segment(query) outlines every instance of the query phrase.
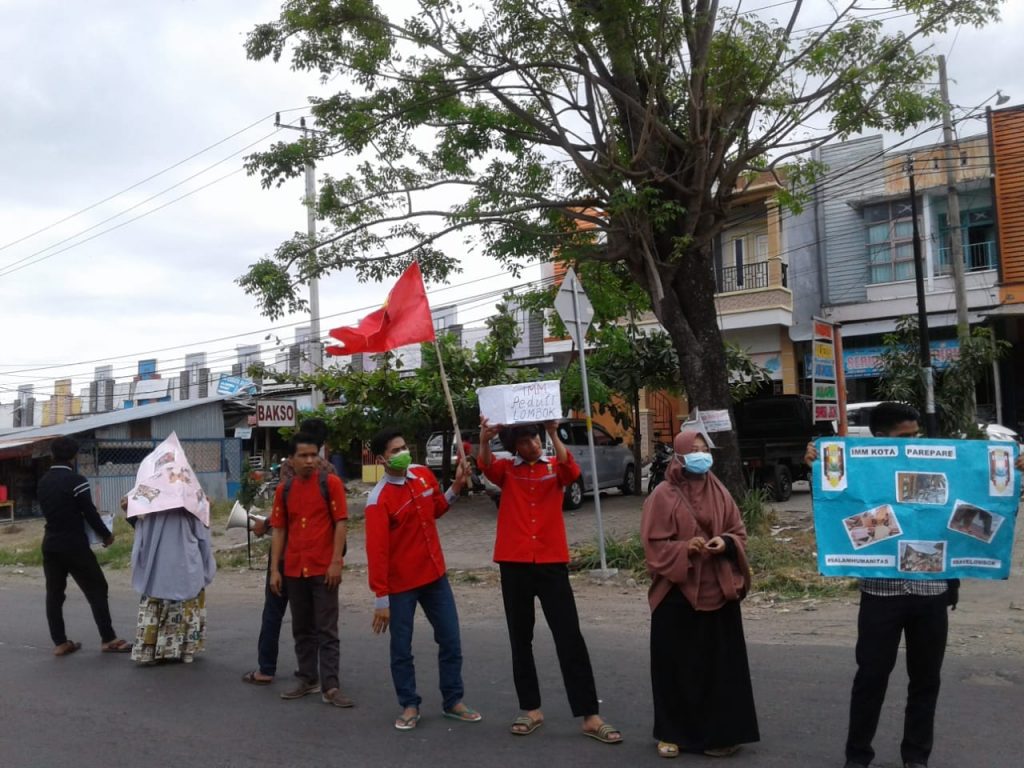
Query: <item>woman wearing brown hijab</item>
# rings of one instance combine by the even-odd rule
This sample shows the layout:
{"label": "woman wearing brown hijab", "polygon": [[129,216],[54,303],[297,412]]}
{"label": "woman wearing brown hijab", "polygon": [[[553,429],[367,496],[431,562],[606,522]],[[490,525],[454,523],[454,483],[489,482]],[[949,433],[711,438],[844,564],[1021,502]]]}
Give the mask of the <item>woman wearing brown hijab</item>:
{"label": "woman wearing brown hijab", "polygon": [[725,757],[736,752],[741,744],[760,740],[739,605],[750,586],[750,571],[745,552],[746,532],[738,507],[722,483],[709,471],[712,461],[705,438],[696,431],[683,431],[674,439],[675,456],[667,472],[667,482],[660,484],[644,503],[641,533],[644,542],[647,566],[653,580],[648,594],[652,613],[651,636],[651,668],[655,718],[653,734],[658,741],[658,754],[664,757],[675,757],[682,751]]}

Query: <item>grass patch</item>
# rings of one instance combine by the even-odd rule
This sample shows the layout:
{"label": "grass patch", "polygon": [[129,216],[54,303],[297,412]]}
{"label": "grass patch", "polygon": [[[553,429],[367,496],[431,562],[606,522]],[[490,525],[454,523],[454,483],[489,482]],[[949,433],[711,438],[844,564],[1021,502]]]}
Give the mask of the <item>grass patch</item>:
{"label": "grass patch", "polygon": [[772,494],[766,489],[760,488],[755,488],[749,490],[739,502],[738,506],[749,537],[764,535],[769,533],[771,527],[776,521],[776,515],[770,503]]}
{"label": "grass patch", "polygon": [[[805,531],[780,539],[767,533],[748,536],[747,553],[753,576],[751,589],[784,600],[807,598],[834,598],[848,595],[857,586],[854,579],[824,578],[817,573],[816,546],[813,531]],[[643,543],[637,532],[620,539],[606,538],[606,559],[608,567],[628,573],[640,583],[649,582],[644,555]],[[576,548],[571,553],[570,569],[576,571],[599,569],[600,558],[596,541]]]}
{"label": "grass patch", "polygon": [[[121,569],[129,567],[134,537],[134,530],[120,514],[114,520],[114,543],[108,548],[97,547],[93,550],[100,565],[115,569]],[[31,543],[15,547],[0,548],[0,566],[22,565],[27,566],[42,566],[41,536]],[[211,503],[211,530],[215,532],[223,529],[233,505],[233,501],[219,501]],[[244,549],[241,557],[245,560]]]}
{"label": "grass patch", "polygon": [[813,531],[803,531],[788,537],[784,540],[768,535],[753,536],[748,540],[747,553],[753,576],[752,590],[765,593],[783,599],[818,598],[833,598],[847,595],[856,585],[855,580],[821,577],[817,571],[816,546]]}
{"label": "grass patch", "polygon": [[[608,567],[627,572],[639,580],[648,580],[643,543],[638,533],[633,533],[619,540],[609,536],[605,539],[606,563]],[[601,568],[599,548],[596,539],[595,542],[578,547],[571,552],[570,569],[575,571],[594,570]]]}

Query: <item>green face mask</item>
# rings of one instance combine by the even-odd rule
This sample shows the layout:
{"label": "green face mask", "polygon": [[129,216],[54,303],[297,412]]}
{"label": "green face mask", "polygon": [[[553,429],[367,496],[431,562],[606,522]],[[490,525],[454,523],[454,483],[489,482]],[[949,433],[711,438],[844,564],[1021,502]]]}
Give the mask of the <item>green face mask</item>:
{"label": "green face mask", "polygon": [[387,467],[392,470],[404,472],[408,469],[412,462],[411,453],[407,450],[403,450],[393,455],[387,462]]}

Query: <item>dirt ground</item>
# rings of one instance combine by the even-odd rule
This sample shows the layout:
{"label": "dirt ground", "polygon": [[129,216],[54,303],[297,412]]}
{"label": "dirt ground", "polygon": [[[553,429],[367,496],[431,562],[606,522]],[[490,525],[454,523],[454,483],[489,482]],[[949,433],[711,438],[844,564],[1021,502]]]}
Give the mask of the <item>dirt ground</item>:
{"label": "dirt ground", "polygon": [[[959,608],[951,614],[949,653],[959,655],[1024,658],[1024,525],[1018,525],[1010,580],[1006,581],[968,581],[962,586]],[[496,568],[490,561],[495,521],[494,507],[487,498],[477,497],[462,500],[438,525],[464,623],[503,620]],[[753,592],[743,604],[747,639],[753,643],[853,646],[856,627],[856,594],[836,599],[777,600],[768,595]],[[649,614],[645,587],[625,572],[606,579],[583,573],[572,576],[582,617],[589,623],[637,627],[639,631],[646,632]],[[350,611],[369,610],[361,519],[362,499],[358,485],[350,492],[350,542],[341,602]],[[601,496],[605,535],[623,536],[639,529],[641,499],[610,494]],[[214,589],[256,603],[262,601],[264,574],[258,563],[256,569],[220,568]],[[570,544],[594,542],[597,528],[593,502],[588,499],[580,509],[565,515]],[[790,501],[776,507],[782,532],[810,525],[810,493],[799,489]],[[16,531],[0,524],[0,549],[10,550],[39,541],[42,533],[41,520],[18,522]],[[40,567],[0,566],[0,587],[10,582],[37,582],[42,594],[42,575]],[[225,533],[214,523],[216,548],[244,552],[245,532],[239,528]],[[107,571],[113,589],[129,589],[129,572]],[[1000,684],[998,672],[993,672],[992,684]]]}

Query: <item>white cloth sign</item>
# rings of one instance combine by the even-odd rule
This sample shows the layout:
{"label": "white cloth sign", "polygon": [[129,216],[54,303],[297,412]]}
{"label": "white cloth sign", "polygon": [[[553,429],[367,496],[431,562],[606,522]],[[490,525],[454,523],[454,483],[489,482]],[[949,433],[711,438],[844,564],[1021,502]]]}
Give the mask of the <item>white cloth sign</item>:
{"label": "white cloth sign", "polygon": [[477,392],[481,414],[493,425],[506,425],[520,423],[540,422],[562,418],[560,387],[560,383],[556,380],[529,382],[506,385],[499,385],[480,388]]}
{"label": "white cloth sign", "polygon": [[127,517],[131,518],[151,513],[183,508],[202,521],[205,526],[209,527],[210,511],[209,501],[189,463],[176,434],[174,432],[140,463],[135,485],[128,495]]}

